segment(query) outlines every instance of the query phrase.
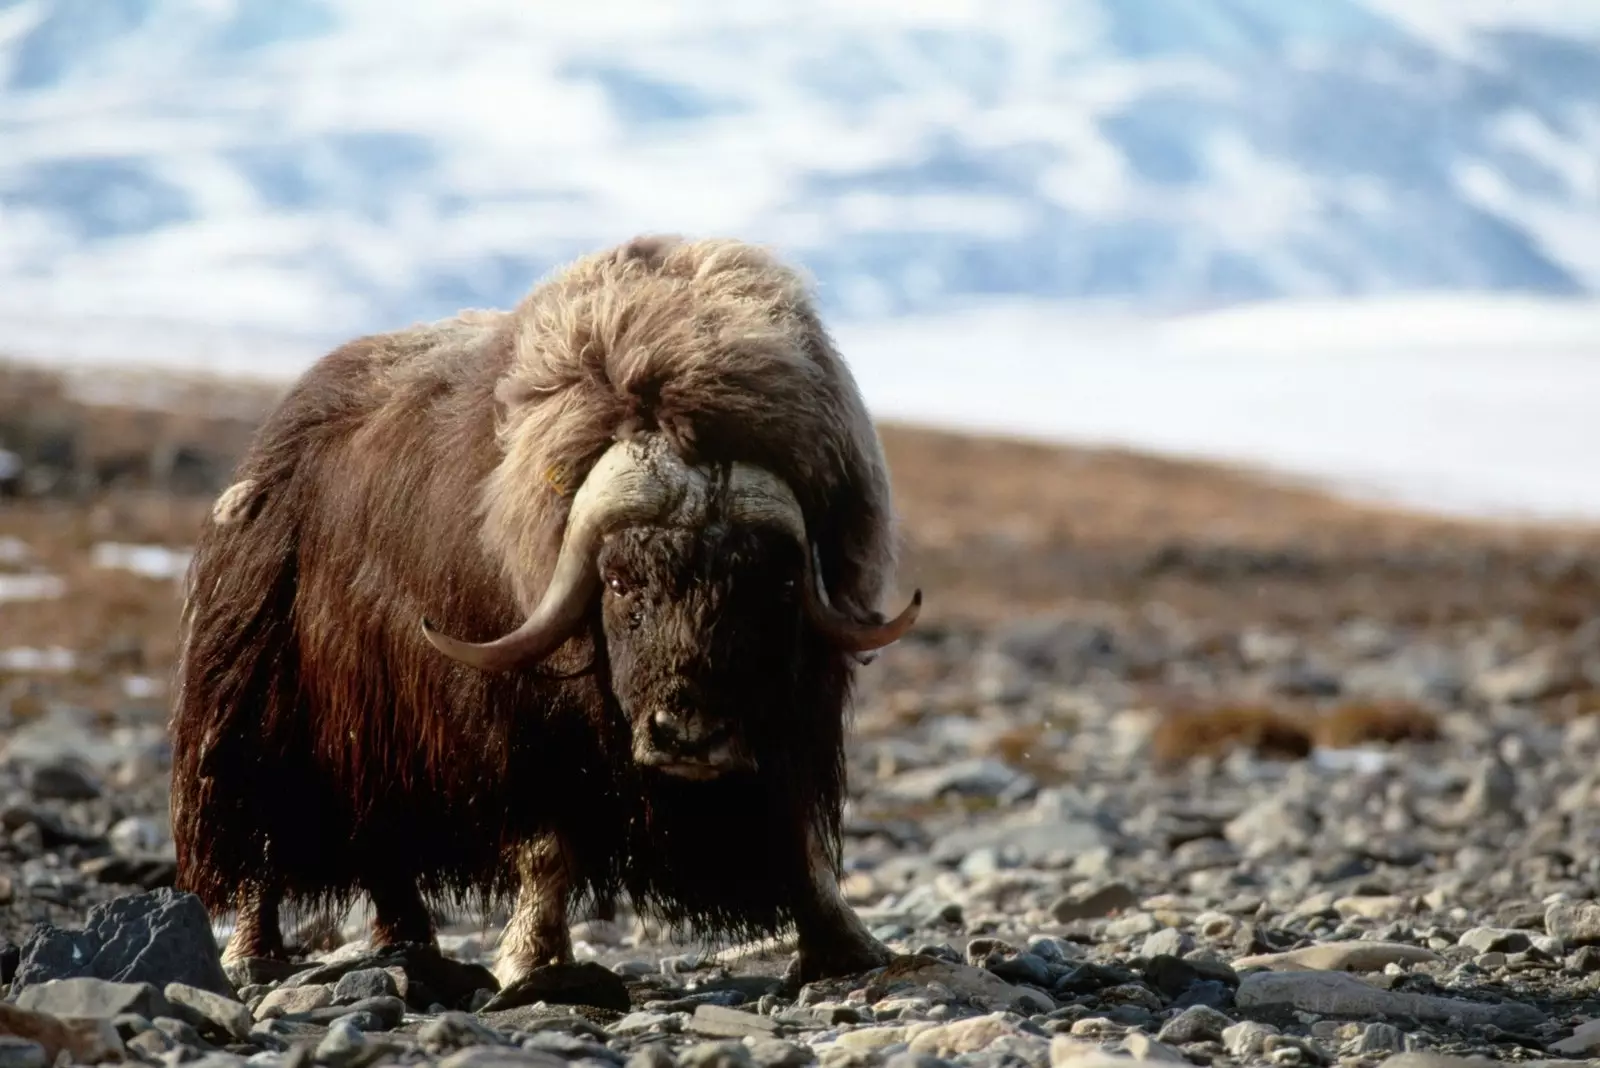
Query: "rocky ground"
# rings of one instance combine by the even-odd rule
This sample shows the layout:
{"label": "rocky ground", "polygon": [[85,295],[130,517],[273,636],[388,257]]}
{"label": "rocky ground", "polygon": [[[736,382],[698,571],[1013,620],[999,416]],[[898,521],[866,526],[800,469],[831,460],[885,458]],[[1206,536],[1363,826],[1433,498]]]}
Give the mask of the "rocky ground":
{"label": "rocky ground", "polygon": [[[670,943],[626,913],[574,929],[581,964],[537,988],[448,998],[423,952],[367,953],[359,909],[340,929],[299,931],[308,955],[300,969],[221,972],[214,928],[192,898],[172,894],[164,724],[183,551],[268,394],[187,383],[182,417],[137,407],[173,397],[172,383],[63,379],[0,369],[0,915],[0,1067],[124,1059],[153,1063],[548,1065],[643,1068],[939,1068],[1089,1068],[1098,1063],[1437,1065],[1485,1060],[1561,1063],[1600,1057],[1600,823],[1593,815],[1600,779],[1600,532],[1471,525],[1353,505],[1251,474],[1120,453],[1048,448],[893,427],[884,431],[909,542],[903,581],[926,590],[925,624],[863,672],[852,743],[845,893],[876,933],[906,958],[880,972],[790,991],[780,982],[789,947],[708,947]],[[452,920],[441,943],[458,979],[481,977],[503,915]]]}

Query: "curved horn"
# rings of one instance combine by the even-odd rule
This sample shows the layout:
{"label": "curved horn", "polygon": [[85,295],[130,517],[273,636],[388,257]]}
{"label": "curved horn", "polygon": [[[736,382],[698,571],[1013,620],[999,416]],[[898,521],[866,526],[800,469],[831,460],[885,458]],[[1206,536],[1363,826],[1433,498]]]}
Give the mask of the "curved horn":
{"label": "curved horn", "polygon": [[574,496],[554,573],[538,606],[514,631],[488,642],[471,643],[442,634],[424,617],[421,628],[427,640],[444,655],[469,666],[494,673],[544,658],[567,639],[582,618],[589,595],[598,579],[592,562],[602,535],[620,525],[654,518],[673,508],[687,490],[686,472],[681,465],[662,462],[671,453],[631,441],[614,444],[595,464]]}
{"label": "curved horn", "polygon": [[809,620],[836,648],[855,654],[867,653],[892,644],[909,632],[920,612],[923,592],[915,590],[909,604],[895,618],[879,623],[864,623],[853,619],[832,606],[823,583],[818,550],[806,532],[802,509],[789,486],[770,472],[747,464],[735,464],[730,478],[728,511],[731,517],[748,522],[768,522],[787,530],[800,544],[805,554],[805,571],[802,593],[803,604]]}

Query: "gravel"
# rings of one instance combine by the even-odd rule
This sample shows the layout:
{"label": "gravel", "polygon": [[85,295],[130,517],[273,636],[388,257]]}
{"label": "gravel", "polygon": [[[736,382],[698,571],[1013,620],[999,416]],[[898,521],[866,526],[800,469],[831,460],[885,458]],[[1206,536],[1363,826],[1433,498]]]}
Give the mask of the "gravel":
{"label": "gravel", "polygon": [[[614,922],[575,917],[576,965],[459,1008],[436,1005],[406,953],[368,953],[363,907],[334,929],[292,932],[308,948],[291,967],[225,974],[217,955],[229,932],[172,884],[163,681],[149,665],[121,665],[102,649],[14,655],[0,680],[0,968],[0,1068],[126,1060],[153,1065],[360,1068],[382,1064],[612,1068],[1086,1068],[1101,1064],[1445,1066],[1501,1061],[1556,1064],[1600,1056],[1600,706],[1600,604],[1584,625],[1535,629],[1506,614],[1404,622],[1356,615],[1312,626],[1280,621],[1267,604],[1253,621],[1227,623],[1150,606],[1085,604],[999,623],[947,621],[921,628],[862,671],[850,745],[844,893],[872,931],[904,958],[876,972],[787,989],[780,980],[793,946],[711,947],[671,940],[621,907]],[[462,966],[490,964],[504,912],[443,925],[443,951]],[[1289,564],[1242,550],[1213,558],[1167,556],[1161,565],[1273,576]],[[1282,744],[1295,716],[1308,716],[1305,745]],[[738,878],[739,848],[729,843],[726,878]]]}

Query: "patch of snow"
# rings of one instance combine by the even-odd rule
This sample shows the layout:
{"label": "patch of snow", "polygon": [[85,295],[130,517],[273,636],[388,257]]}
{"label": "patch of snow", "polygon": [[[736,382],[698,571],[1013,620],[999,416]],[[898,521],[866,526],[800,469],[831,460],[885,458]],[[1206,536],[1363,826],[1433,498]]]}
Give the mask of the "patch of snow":
{"label": "patch of snow", "polygon": [[98,543],[92,548],[91,557],[94,567],[126,570],[149,578],[175,580],[181,579],[190,562],[192,551],[177,550],[155,545],[135,545],[115,543]]}

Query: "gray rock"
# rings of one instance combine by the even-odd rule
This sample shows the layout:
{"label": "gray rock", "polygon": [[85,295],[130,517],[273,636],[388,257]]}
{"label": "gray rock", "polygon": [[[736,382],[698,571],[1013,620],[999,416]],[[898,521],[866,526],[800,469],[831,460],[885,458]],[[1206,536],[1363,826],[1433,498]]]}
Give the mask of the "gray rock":
{"label": "gray rock", "polygon": [[81,977],[155,985],[159,990],[172,981],[231,997],[234,991],[221,967],[219,952],[207,912],[197,896],[166,889],[122,897],[90,909],[84,930],[69,930],[41,923],[22,947],[21,960],[12,983],[13,995],[48,980]]}
{"label": "gray rock", "polygon": [[800,1068],[815,1061],[815,1054],[807,1047],[794,1042],[776,1038],[754,1038],[744,1041],[753,1059],[761,1068]]}
{"label": "gray rock", "polygon": [[1150,934],[1144,941],[1140,954],[1147,959],[1163,955],[1180,957],[1194,948],[1195,940],[1189,933],[1174,928],[1167,927]]}
{"label": "gray rock", "polygon": [[205,1040],[194,1026],[184,1019],[171,1016],[157,1016],[152,1021],[153,1027],[169,1036],[176,1043],[183,1046],[198,1047],[205,1045]]}
{"label": "gray rock", "polygon": [[1581,902],[1554,902],[1547,907],[1545,914],[1545,927],[1548,934],[1561,939],[1566,946],[1573,947],[1600,943],[1600,903],[1585,901]]}
{"label": "gray rock", "polygon": [[506,1046],[479,1045],[465,1048],[451,1054],[438,1061],[439,1068],[568,1068],[568,1062],[558,1056],[542,1051]]}
{"label": "gray rock", "polygon": [[975,758],[937,767],[923,768],[901,773],[878,785],[880,793],[901,801],[932,801],[948,794],[989,797],[1014,796],[1034,785],[1031,777],[994,759]]}
{"label": "gray rock", "polygon": [[145,982],[116,982],[92,978],[70,978],[46,981],[26,988],[15,1000],[20,1008],[61,1017],[83,1017],[111,1019],[123,1014],[136,1014],[147,1019],[172,1015],[173,1009],[167,999],[157,987]]}
{"label": "gray rock", "polygon": [[1482,953],[1500,952],[1504,953],[1525,952],[1533,945],[1528,934],[1521,931],[1489,927],[1475,927],[1464,932],[1458,940],[1458,944]]}
{"label": "gray rock", "polygon": [[625,1064],[625,1068],[676,1068],[677,1063],[671,1052],[660,1042],[651,1042],[637,1048],[629,1057]]}
{"label": "gray rock", "polygon": [[1243,977],[1236,995],[1240,1009],[1287,1008],[1324,1015],[1354,1018],[1400,1016],[1472,1026],[1489,1024],[1513,1031],[1535,1027],[1545,1021],[1545,1015],[1531,1005],[1516,1003],[1490,1003],[1380,989],[1344,972],[1288,971],[1252,973]]}
{"label": "gray rock", "polygon": [[753,1068],[755,1062],[748,1048],[740,1043],[732,1041],[699,1042],[680,1053],[679,1061],[683,1068]]}
{"label": "gray rock", "polygon": [[509,1040],[501,1033],[487,1026],[470,1014],[462,1012],[444,1012],[428,1020],[417,1032],[419,1042],[427,1049],[434,1052],[452,1050],[475,1045],[509,1044]]}
{"label": "gray rock", "polygon": [[588,1059],[621,1066],[625,1060],[623,1055],[591,1039],[555,1032],[540,1032],[528,1036],[521,1041],[521,1048],[557,1055],[568,1061]]}
{"label": "gray rock", "polygon": [[284,986],[268,992],[256,1007],[254,1013],[255,1020],[265,1020],[280,1016],[304,1014],[333,1004],[333,989],[323,984],[312,984],[304,986]]}
{"label": "gray rock", "polygon": [[153,1027],[143,1031],[125,1040],[125,1047],[137,1057],[152,1061],[159,1061],[167,1052],[177,1048],[177,1044],[164,1032]]}
{"label": "gray rock", "polygon": [[1567,1057],[1589,1057],[1600,1055],[1600,1020],[1591,1020],[1577,1027],[1572,1035],[1553,1044],[1549,1047],[1551,1051]]}
{"label": "gray rock", "polygon": [[384,968],[365,968],[352,971],[339,978],[333,989],[333,999],[336,1004],[347,1004],[369,998],[382,997],[398,997],[400,992],[393,976]]}
{"label": "gray rock", "polygon": [[1067,923],[1077,920],[1101,918],[1119,910],[1129,909],[1138,904],[1139,897],[1133,890],[1121,883],[1113,883],[1094,890],[1082,898],[1063,897],[1050,904],[1050,912],[1058,922]]}
{"label": "gray rock", "polygon": [[246,1040],[254,1024],[254,1017],[244,1004],[218,994],[181,983],[169,983],[163,992],[178,1017],[186,1020],[203,1031],[210,1029],[240,1041]]}
{"label": "gray rock", "polygon": [[1353,1052],[1363,1056],[1394,1051],[1404,1050],[1404,1034],[1395,1026],[1386,1022],[1374,1022],[1366,1025],[1353,1043]]}
{"label": "gray rock", "polygon": [[1279,1034],[1278,1030],[1271,1025],[1254,1021],[1244,1021],[1227,1027],[1223,1032],[1222,1040],[1230,1055],[1239,1059],[1249,1059],[1258,1057],[1264,1052],[1266,1040]]}
{"label": "gray rock", "polygon": [[96,778],[80,760],[64,757],[29,767],[25,780],[29,791],[36,800],[78,801],[92,800],[102,795],[102,787]]}
{"label": "gray rock", "polygon": [[1163,1026],[1157,1036],[1159,1041],[1178,1045],[1209,1040],[1222,1040],[1224,1031],[1234,1023],[1228,1016],[1214,1008],[1202,1005],[1196,1005],[1186,1009]]}
{"label": "gray rock", "polygon": [[1306,805],[1288,798],[1275,796],[1266,799],[1241,813],[1224,826],[1224,838],[1239,848],[1242,855],[1249,859],[1256,859],[1282,851],[1297,851],[1308,843],[1319,831],[1319,821]]}
{"label": "gray rock", "polygon": [[341,1020],[333,1024],[316,1048],[315,1058],[321,1064],[334,1068],[344,1068],[362,1058],[367,1046],[366,1035],[347,1021]]}
{"label": "gray rock", "polygon": [[770,1037],[776,1034],[779,1025],[773,1019],[738,1009],[712,1004],[701,1003],[696,1007],[688,1022],[688,1029],[702,1035],[735,1038],[747,1036],[760,1037]]}

